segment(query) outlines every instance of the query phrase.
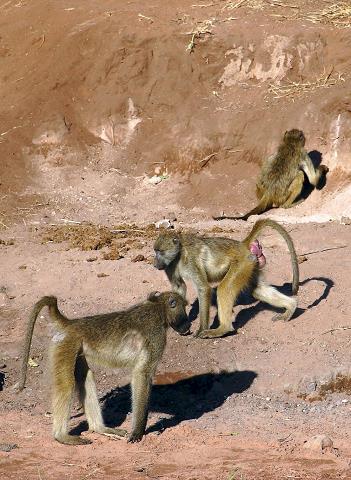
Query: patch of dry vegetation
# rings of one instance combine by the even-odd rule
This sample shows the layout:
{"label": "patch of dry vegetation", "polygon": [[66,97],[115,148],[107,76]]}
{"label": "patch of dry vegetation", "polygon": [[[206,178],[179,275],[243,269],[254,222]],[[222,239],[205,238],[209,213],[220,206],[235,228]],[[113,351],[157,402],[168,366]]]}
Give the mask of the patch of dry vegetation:
{"label": "patch of dry vegetation", "polygon": [[134,245],[137,249],[142,244],[137,240],[141,238],[150,239],[155,238],[158,232],[155,225],[151,224],[141,228],[135,225],[129,225],[125,224],[119,225],[113,228],[109,228],[105,226],[89,224],[64,224],[60,225],[52,225],[47,227],[42,234],[42,243],[52,242],[57,243],[68,242],[69,248],[78,248],[83,251],[94,250],[99,250],[105,247],[111,248],[110,254],[107,259],[121,258],[117,249],[116,240],[120,240],[118,247]]}
{"label": "patch of dry vegetation", "polygon": [[321,10],[313,12],[306,14],[305,19],[314,23],[330,24],[330,25],[342,28],[351,28],[351,6],[350,2],[339,2],[328,6]]}
{"label": "patch of dry vegetation", "polygon": [[328,74],[324,74],[311,81],[301,81],[299,82],[288,80],[284,83],[280,84],[270,84],[268,89],[269,93],[273,95],[274,98],[289,98],[294,101],[294,99],[306,93],[309,93],[322,88],[329,88],[337,84],[346,81],[341,73],[332,76],[332,71]]}

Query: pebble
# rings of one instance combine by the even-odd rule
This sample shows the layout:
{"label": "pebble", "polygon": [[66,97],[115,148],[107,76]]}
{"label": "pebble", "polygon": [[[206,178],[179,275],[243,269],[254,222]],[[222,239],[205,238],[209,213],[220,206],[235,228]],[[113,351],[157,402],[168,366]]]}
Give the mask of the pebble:
{"label": "pebble", "polygon": [[18,445],[16,444],[11,444],[4,443],[0,444],[0,451],[7,452],[9,452],[14,449],[18,448]]}
{"label": "pebble", "polygon": [[322,451],[327,448],[332,448],[333,446],[333,442],[330,437],[327,436],[323,434],[319,435],[317,435],[311,438],[305,442],[304,447],[315,451]]}

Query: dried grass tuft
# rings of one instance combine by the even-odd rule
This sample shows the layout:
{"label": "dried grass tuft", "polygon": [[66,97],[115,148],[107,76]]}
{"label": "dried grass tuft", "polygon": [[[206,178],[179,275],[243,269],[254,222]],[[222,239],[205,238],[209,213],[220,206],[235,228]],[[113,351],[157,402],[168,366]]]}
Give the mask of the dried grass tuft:
{"label": "dried grass tuft", "polygon": [[313,81],[301,82],[295,82],[288,79],[286,83],[278,85],[276,84],[270,84],[268,91],[272,94],[274,98],[283,98],[287,97],[293,100],[298,97],[305,93],[309,93],[321,88],[328,88],[341,82],[345,81],[343,74],[338,73],[337,75],[333,76],[331,71],[326,75],[325,73]]}
{"label": "dried grass tuft", "polygon": [[197,23],[197,24],[193,29],[192,31],[186,34],[191,35],[191,39],[186,48],[186,52],[192,53],[195,47],[195,40],[207,34],[212,36],[212,31],[214,24],[216,21],[215,17],[211,19],[205,20]]}
{"label": "dried grass tuft", "polygon": [[313,12],[309,13],[303,18],[314,23],[318,23],[329,24],[341,28],[351,28],[351,6],[350,2],[338,2],[327,7],[320,11]]}

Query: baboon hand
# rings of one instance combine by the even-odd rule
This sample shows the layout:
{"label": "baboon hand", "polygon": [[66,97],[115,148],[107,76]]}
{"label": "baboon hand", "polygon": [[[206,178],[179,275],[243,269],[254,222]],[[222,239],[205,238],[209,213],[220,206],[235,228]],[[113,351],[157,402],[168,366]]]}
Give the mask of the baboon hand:
{"label": "baboon hand", "polygon": [[323,173],[325,174],[329,172],[329,168],[326,165],[322,164],[319,166],[319,170]]}
{"label": "baboon hand", "polygon": [[133,443],[140,442],[142,440],[144,433],[145,432],[140,432],[136,431],[136,432],[133,431],[128,438],[127,442],[129,443]]}

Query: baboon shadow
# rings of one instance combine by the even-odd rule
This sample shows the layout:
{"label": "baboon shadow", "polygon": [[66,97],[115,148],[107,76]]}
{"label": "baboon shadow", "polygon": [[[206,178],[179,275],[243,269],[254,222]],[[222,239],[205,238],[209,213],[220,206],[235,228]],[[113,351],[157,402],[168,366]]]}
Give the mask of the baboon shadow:
{"label": "baboon shadow", "polygon": [[5,373],[1,372],[0,373],[0,391],[2,391],[4,387],[5,383]]}
{"label": "baboon shadow", "polygon": [[[297,203],[301,200],[306,200],[315,188],[309,183],[307,176],[305,174],[305,179],[301,193],[296,200]],[[316,150],[308,152],[309,157],[310,157],[313,164],[314,168],[317,168],[322,162],[322,153]],[[327,177],[326,173],[323,173],[316,187],[319,191],[320,190],[325,187],[326,183]]]}
{"label": "baboon shadow", "polygon": [[[234,330],[242,327],[258,314],[260,311],[269,310],[276,313],[281,312],[281,309],[278,309],[263,302],[257,301],[249,292],[242,292],[239,296],[235,305],[248,306],[250,308],[241,309],[235,316],[235,306],[234,309],[234,313],[235,319],[233,323]],[[311,277],[299,283],[300,287],[311,281],[318,281],[325,284],[324,290],[321,296],[315,300],[307,307],[305,309],[298,307],[295,312],[291,320],[295,320],[307,310],[315,307],[323,300],[327,298],[331,289],[334,285],[333,280],[325,277]],[[191,309],[189,313],[189,318],[192,323],[197,318],[199,311],[199,303],[197,298],[191,306]],[[280,292],[291,297],[291,283],[285,283],[281,286],[273,286]],[[211,305],[217,307],[216,294],[216,289],[213,288],[211,298]],[[216,328],[219,324],[217,313],[213,321],[212,328]]]}
{"label": "baboon shadow", "polygon": [[[240,371],[202,374],[183,379],[173,383],[161,385],[153,385],[152,390],[149,410],[163,413],[171,416],[159,420],[147,429],[147,433],[164,430],[177,425],[184,421],[197,419],[206,413],[214,410],[222,405],[230,395],[241,393],[250,388],[257,375],[254,371]],[[102,411],[105,424],[109,426],[117,426],[121,424],[131,410],[131,398],[130,385],[112,390],[101,399],[103,403]],[[76,435],[88,429],[87,422],[83,421],[70,432]]]}

